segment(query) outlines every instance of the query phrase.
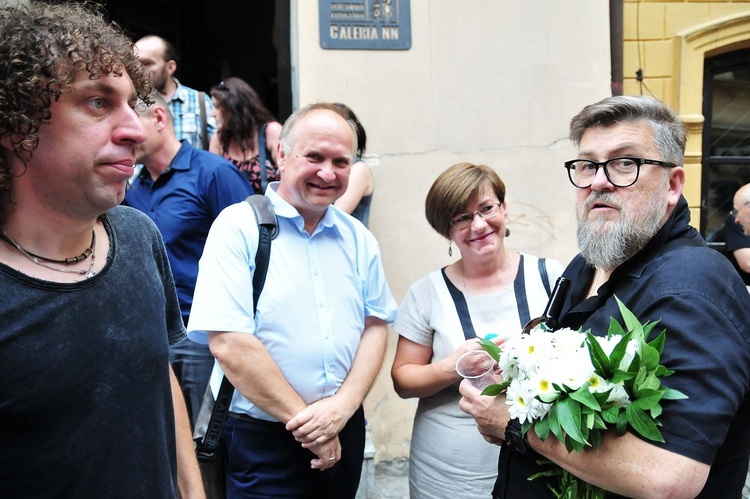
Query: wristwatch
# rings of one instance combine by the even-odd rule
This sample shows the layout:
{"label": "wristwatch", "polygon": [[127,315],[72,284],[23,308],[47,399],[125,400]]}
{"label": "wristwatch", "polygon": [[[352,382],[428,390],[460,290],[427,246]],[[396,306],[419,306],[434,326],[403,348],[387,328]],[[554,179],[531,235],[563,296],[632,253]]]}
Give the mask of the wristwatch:
{"label": "wristwatch", "polygon": [[518,419],[511,419],[506,427],[505,434],[505,445],[511,447],[520,454],[525,454],[530,450],[530,445],[527,437],[522,432],[521,424]]}

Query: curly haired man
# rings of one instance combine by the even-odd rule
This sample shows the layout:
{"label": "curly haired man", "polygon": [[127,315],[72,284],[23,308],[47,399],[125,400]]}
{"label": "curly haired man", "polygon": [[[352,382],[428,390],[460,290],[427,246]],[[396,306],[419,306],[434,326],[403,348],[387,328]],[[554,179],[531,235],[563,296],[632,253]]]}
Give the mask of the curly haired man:
{"label": "curly haired man", "polygon": [[148,72],[141,66],[128,39],[94,10],[83,6],[33,4],[29,6],[0,8],[0,319],[0,487],[3,497],[122,497],[159,498],[204,496],[192,445],[184,401],[168,362],[168,346],[185,336],[170,268],[159,232],[147,217],[132,209],[120,207],[136,156],[136,146],[147,137],[135,109],[140,99],[146,100],[151,88]]}

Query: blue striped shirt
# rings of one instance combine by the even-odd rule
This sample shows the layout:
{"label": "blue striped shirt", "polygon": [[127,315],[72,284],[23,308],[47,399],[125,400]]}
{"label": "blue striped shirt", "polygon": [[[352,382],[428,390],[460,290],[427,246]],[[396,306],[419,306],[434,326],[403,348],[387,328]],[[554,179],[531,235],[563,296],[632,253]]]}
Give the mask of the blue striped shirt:
{"label": "blue striped shirt", "polygon": [[[172,96],[168,104],[173,120],[175,133],[180,140],[187,139],[195,148],[202,148],[202,121],[199,100],[199,91],[183,85],[175,78],[174,80],[177,85],[177,89]],[[204,98],[206,105],[206,113],[208,137],[206,144],[216,129],[216,122],[210,115],[212,108],[212,103],[209,95],[204,93]]]}

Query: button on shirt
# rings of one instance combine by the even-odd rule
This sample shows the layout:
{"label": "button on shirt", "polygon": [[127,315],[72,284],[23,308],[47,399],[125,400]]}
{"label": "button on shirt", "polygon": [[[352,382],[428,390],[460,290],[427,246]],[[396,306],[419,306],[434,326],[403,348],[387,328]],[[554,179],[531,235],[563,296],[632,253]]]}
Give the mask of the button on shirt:
{"label": "button on shirt", "polygon": [[225,207],[241,201],[253,193],[251,185],[233,165],[219,156],[193,147],[187,141],[183,141],[169,168],[154,181],[145,166],[127,191],[123,204],[131,206],[148,215],[158,227],[162,235],[174,276],[183,317],[190,315],[193,292],[198,271],[198,263],[212,222]]}
{"label": "button on shirt", "polygon": [[[199,91],[183,85],[176,79],[174,80],[178,87],[167,104],[172,115],[174,128],[176,136],[181,140],[186,139],[196,148],[202,148],[202,120],[199,101],[200,93]],[[216,129],[216,122],[210,115],[213,106],[209,95],[204,93],[205,108],[206,114],[208,135],[206,144]]]}
{"label": "button on shirt", "polygon": [[[257,307],[257,316],[253,317],[252,276],[259,232],[251,208],[245,202],[229,207],[219,216],[211,229],[201,261],[189,326],[190,338],[198,342],[207,342],[206,331],[233,331],[256,335],[272,357],[289,383],[307,404],[336,393],[350,370],[365,326],[365,317],[372,316],[392,323],[397,307],[386,281],[378,244],[374,237],[360,222],[334,207],[330,207],[311,235],[304,230],[304,221],[297,211],[275,192],[279,182],[269,184],[266,194],[273,202],[279,225],[279,233],[272,243],[268,274]],[[276,421],[236,391],[230,410],[270,421]],[[221,374],[217,367],[212,378],[212,386],[217,389]]]}

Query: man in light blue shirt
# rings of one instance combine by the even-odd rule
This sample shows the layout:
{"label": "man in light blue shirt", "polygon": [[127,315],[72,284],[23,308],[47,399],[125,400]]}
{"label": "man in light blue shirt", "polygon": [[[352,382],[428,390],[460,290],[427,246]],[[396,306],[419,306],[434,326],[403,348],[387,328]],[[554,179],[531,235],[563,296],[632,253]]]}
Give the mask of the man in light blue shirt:
{"label": "man in light blue shirt", "polygon": [[188,330],[195,341],[208,341],[218,364],[236,389],[223,437],[227,452],[227,497],[307,497],[354,498],[358,485],[364,450],[364,417],[361,405],[382,365],[387,341],[387,324],[395,318],[396,305],[387,284],[376,239],[360,222],[331,205],[345,192],[356,145],[355,127],[339,109],[329,104],[313,104],[294,113],[282,127],[278,153],[281,182],[271,183],[266,192],[274,206],[279,225],[279,236],[273,241],[266,283],[253,316],[252,281],[259,231],[247,202],[225,208],[212,226],[201,261]]}
{"label": "man in light blue shirt", "polygon": [[[147,35],[138,40],[135,44],[137,54],[143,65],[150,71],[154,88],[159,91],[168,105],[173,118],[173,126],[178,140],[188,140],[194,147],[207,150],[210,137],[216,131],[216,122],[211,115],[212,103],[210,98],[207,94],[181,84],[178,79],[173,76],[177,70],[177,52],[173,45],[165,39],[155,35]],[[205,120],[206,125],[205,132],[203,124]],[[201,98],[204,102],[201,109]]]}

